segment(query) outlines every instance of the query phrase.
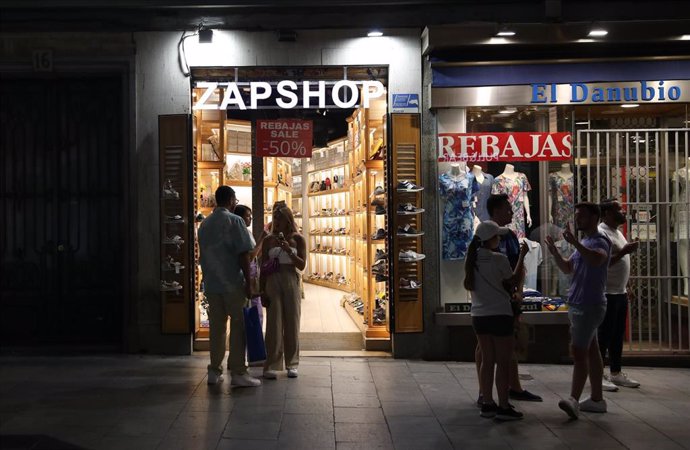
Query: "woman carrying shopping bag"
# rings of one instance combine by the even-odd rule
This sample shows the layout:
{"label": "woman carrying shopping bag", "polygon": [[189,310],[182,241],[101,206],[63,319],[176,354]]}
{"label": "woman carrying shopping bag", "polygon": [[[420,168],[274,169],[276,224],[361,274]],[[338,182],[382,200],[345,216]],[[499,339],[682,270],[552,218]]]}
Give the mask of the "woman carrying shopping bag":
{"label": "woman carrying shopping bag", "polygon": [[[509,228],[499,227],[494,221],[485,221],[478,225],[467,253],[464,287],[471,292],[472,300],[471,314],[473,326],[478,339],[482,357],[479,382],[483,398],[481,416],[501,420],[519,420],[524,416],[509,404],[509,372],[511,357],[514,345],[513,328],[513,313],[511,293],[520,273],[524,270],[524,257],[528,250],[527,244],[522,243],[518,262],[513,272],[506,256],[498,250],[501,235],[508,233]],[[499,405],[493,401],[494,368]]]}

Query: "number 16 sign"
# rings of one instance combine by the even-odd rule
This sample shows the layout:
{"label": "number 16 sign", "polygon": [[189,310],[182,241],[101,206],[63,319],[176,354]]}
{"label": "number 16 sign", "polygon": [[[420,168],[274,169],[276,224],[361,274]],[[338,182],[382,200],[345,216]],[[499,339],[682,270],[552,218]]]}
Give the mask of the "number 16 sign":
{"label": "number 16 sign", "polygon": [[275,120],[256,120],[256,156],[279,156],[284,157],[307,158],[312,156],[313,128],[313,122],[309,120],[293,119],[279,119]]}

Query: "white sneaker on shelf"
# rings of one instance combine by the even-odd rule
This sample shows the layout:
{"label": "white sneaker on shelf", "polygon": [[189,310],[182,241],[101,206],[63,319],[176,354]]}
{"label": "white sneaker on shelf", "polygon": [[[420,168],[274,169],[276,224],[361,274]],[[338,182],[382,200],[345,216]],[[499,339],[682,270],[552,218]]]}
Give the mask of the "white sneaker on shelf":
{"label": "white sneaker on shelf", "polygon": [[597,413],[607,413],[607,405],[605,399],[598,401],[594,401],[589,397],[579,403],[579,408],[581,411]]}
{"label": "white sneaker on shelf", "polygon": [[602,381],[602,390],[608,392],[616,392],[619,390],[618,386],[617,386],[610,381],[610,376],[605,374],[604,375]]}
{"label": "white sneaker on shelf", "polygon": [[629,378],[623,371],[615,375],[611,374],[609,380],[614,384],[618,386],[633,388],[636,388],[640,386],[640,383],[637,381]]}
{"label": "white sneaker on shelf", "polygon": [[207,382],[208,385],[214,385],[219,384],[223,382],[224,378],[223,374],[215,372],[216,371],[208,371]]}
{"label": "white sneaker on shelf", "polygon": [[245,373],[240,375],[233,374],[231,378],[231,385],[237,387],[256,387],[262,385],[261,380],[253,377],[249,373]]}
{"label": "white sneaker on shelf", "polygon": [[573,397],[569,397],[566,399],[560,400],[558,404],[559,408],[566,412],[571,419],[578,419],[579,415],[580,406],[578,402]]}
{"label": "white sneaker on shelf", "polygon": [[277,379],[277,372],[272,370],[265,370],[263,373],[263,378],[271,380],[273,380]]}
{"label": "white sneaker on shelf", "polygon": [[287,374],[288,378],[297,378],[298,376],[298,370],[295,368],[291,368],[287,369]]}

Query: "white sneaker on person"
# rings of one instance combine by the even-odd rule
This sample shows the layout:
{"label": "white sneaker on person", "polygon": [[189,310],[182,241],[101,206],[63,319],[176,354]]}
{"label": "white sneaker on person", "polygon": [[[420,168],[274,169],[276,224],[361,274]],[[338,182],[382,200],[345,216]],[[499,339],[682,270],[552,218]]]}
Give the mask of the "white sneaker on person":
{"label": "white sneaker on person", "polygon": [[610,381],[610,376],[605,374],[604,375],[602,381],[602,390],[608,392],[616,392],[619,390],[618,386],[617,386]]}
{"label": "white sneaker on person", "polygon": [[213,371],[208,371],[207,382],[208,385],[214,385],[219,384],[223,382],[224,378],[223,374]]}
{"label": "white sneaker on person", "polygon": [[231,385],[238,387],[256,387],[262,385],[261,380],[253,377],[247,373],[239,375],[233,374],[231,378]]}
{"label": "white sneaker on person", "polygon": [[640,384],[638,381],[631,379],[623,372],[619,372],[618,374],[610,374],[610,381],[614,384],[618,386],[633,388],[636,388],[640,386]]}
{"label": "white sneaker on person", "polygon": [[298,370],[295,368],[291,368],[287,369],[287,374],[288,378],[297,378],[298,376]]}
{"label": "white sneaker on person", "polygon": [[265,370],[263,373],[263,378],[273,380],[277,379],[277,372],[272,370]]}
{"label": "white sneaker on person", "polygon": [[594,401],[589,397],[579,403],[579,408],[581,411],[597,413],[607,413],[607,405],[605,399],[598,401]]}
{"label": "white sneaker on person", "polygon": [[578,419],[579,415],[580,406],[576,399],[572,397],[568,397],[567,399],[560,400],[558,404],[559,408],[566,412],[571,419]]}

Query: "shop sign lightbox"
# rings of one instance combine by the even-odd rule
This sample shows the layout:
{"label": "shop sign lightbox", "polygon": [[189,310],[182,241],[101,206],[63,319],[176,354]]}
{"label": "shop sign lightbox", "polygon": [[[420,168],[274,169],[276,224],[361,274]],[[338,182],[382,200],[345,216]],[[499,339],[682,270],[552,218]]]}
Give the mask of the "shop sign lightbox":
{"label": "shop sign lightbox", "polygon": [[261,156],[268,157],[273,156],[303,158],[308,158],[312,156],[313,129],[313,122],[310,120],[292,119],[279,119],[275,120],[256,120],[256,156]]}
{"label": "shop sign lightbox", "polygon": [[[222,110],[233,109],[237,110],[315,108],[339,108],[343,109],[356,108],[360,103],[360,86],[361,88],[361,103],[364,108],[369,108],[372,99],[380,97],[387,91],[380,81],[362,81],[340,80],[335,82],[317,81],[305,81],[297,82],[289,80],[284,80],[277,83],[259,82],[237,83],[233,82],[198,82],[195,87],[206,89],[192,108],[196,110]],[[220,103],[207,103],[217,89],[223,89],[223,97]]]}
{"label": "shop sign lightbox", "polygon": [[522,161],[526,162],[541,161],[564,161],[572,158],[572,135],[568,132],[545,133],[535,132],[512,132],[508,133],[438,133],[438,160],[442,162],[464,161],[469,162],[509,162]]}

